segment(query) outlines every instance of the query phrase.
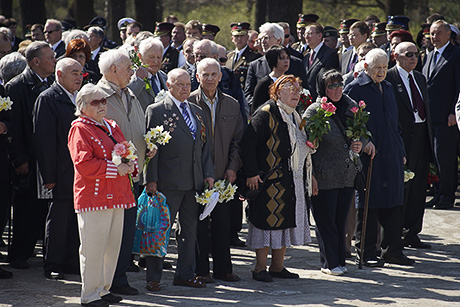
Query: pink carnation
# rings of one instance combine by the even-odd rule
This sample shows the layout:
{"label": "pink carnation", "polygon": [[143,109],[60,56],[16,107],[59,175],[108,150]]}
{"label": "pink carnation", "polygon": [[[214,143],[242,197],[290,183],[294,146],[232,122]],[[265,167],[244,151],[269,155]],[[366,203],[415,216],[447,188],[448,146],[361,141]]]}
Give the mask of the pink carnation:
{"label": "pink carnation", "polygon": [[358,111],[360,109],[357,107],[353,107],[352,109],[351,107],[351,113],[352,111],[355,115]]}
{"label": "pink carnation", "polygon": [[315,147],[313,143],[311,141],[307,140],[306,143],[307,146],[313,149],[315,149]]}
{"label": "pink carnation", "polygon": [[116,155],[121,156],[123,156],[126,152],[126,148],[124,144],[119,143],[114,146],[113,151]]}
{"label": "pink carnation", "polygon": [[366,107],[366,103],[362,100],[360,101],[359,102],[359,107],[361,108],[365,108]]}

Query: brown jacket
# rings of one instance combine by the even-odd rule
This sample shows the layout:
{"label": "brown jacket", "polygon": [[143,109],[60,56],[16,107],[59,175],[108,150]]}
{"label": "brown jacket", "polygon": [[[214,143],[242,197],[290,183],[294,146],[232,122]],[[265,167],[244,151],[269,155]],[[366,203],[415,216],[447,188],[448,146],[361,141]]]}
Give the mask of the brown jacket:
{"label": "brown jacket", "polygon": [[[240,143],[243,133],[243,122],[238,102],[230,96],[225,94],[218,90],[218,98],[215,122],[214,133],[212,136],[212,129],[208,129],[211,148],[211,154],[214,166],[214,178],[217,180],[224,178],[224,174],[227,169],[238,171],[242,164],[240,153]],[[205,122],[211,127],[212,123],[211,114],[211,110],[202,98],[203,94],[201,88],[199,88],[190,94],[188,101],[201,107],[205,114]]]}

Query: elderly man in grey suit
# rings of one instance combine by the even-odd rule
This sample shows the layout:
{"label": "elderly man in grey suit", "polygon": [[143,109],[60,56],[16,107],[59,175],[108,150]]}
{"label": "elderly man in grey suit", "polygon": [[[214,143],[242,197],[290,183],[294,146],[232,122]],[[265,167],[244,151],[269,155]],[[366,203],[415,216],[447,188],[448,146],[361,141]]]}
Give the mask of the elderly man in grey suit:
{"label": "elderly man in grey suit", "polygon": [[[150,162],[144,174],[144,179],[147,193],[155,193],[157,189],[165,195],[170,209],[171,222],[173,222],[178,212],[179,214],[176,236],[178,247],[178,259],[173,285],[200,288],[207,285],[195,277],[195,248],[199,205],[195,202],[195,192],[201,192],[206,182],[212,188],[214,181],[213,165],[210,153],[210,143],[209,138],[211,134],[205,123],[205,116],[203,110],[196,105],[187,102],[191,88],[191,82],[188,73],[181,69],[174,69],[168,73],[167,84],[169,91],[163,101],[151,105],[147,108],[146,115],[147,130],[162,124],[170,131],[172,138],[168,144],[159,147],[158,152]],[[149,256],[146,261],[147,267],[147,289],[151,291],[158,291],[161,277],[164,258]]]}
{"label": "elderly man in grey suit", "polygon": [[[134,93],[137,97],[141,104],[144,113],[148,106],[154,102],[156,96],[162,89],[167,90],[166,81],[167,76],[161,69],[162,58],[164,49],[162,43],[158,39],[148,38],[139,43],[139,51],[138,55],[141,61],[146,67],[140,67],[136,72],[128,86]],[[148,78],[148,83],[144,80]]]}

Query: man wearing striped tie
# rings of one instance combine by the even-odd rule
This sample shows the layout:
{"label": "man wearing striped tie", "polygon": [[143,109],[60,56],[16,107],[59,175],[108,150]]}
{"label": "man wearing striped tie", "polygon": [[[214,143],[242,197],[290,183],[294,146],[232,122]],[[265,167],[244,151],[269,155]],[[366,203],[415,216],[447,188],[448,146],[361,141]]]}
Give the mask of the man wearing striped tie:
{"label": "man wearing striped tie", "polygon": [[[150,105],[146,111],[146,118],[147,130],[161,125],[171,133],[171,139],[168,144],[159,147],[158,152],[148,165],[144,177],[147,193],[154,193],[158,190],[165,195],[170,209],[171,223],[175,220],[177,213],[179,213],[178,223],[179,227],[176,236],[178,247],[178,257],[175,276],[173,284],[177,286],[185,286],[199,288],[206,287],[206,284],[195,277],[195,248],[199,205],[195,202],[195,192],[201,193],[206,183],[212,188],[214,181],[214,174],[213,165],[210,153],[210,144],[209,139],[211,132],[207,127],[203,110],[196,105],[187,102],[191,89],[190,77],[186,70],[180,69],[174,69],[168,73],[167,85],[169,90],[163,101]],[[151,291],[159,291],[164,258],[150,256],[146,258],[147,270],[147,289]]]}

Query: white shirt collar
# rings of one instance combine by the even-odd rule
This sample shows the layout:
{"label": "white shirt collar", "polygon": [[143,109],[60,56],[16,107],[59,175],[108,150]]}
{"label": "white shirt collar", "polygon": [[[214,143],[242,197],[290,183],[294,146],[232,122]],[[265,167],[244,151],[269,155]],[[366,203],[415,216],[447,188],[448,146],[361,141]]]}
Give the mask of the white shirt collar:
{"label": "white shirt collar", "polygon": [[445,45],[438,49],[436,48],[434,49],[435,53],[437,51],[439,54],[440,55],[442,54],[450,42],[447,42]]}
{"label": "white shirt collar", "polygon": [[91,59],[94,60],[101,49],[101,46],[100,46],[93,51],[92,52]]}
{"label": "white shirt collar", "polygon": [[238,53],[238,59],[240,58],[242,54],[246,49],[248,47],[247,45],[242,49],[241,50],[235,49],[236,53]]}
{"label": "white shirt collar", "polygon": [[76,102],[76,96],[78,92],[79,91],[75,91],[75,93],[73,94],[68,91],[56,80],[56,82],[61,89],[63,89],[63,90],[68,96],[74,105]]}
{"label": "white shirt collar", "polygon": [[315,53],[315,58],[317,54],[318,54],[319,50],[323,45],[323,42],[319,42],[321,43],[319,44],[313,49]]}
{"label": "white shirt collar", "polygon": [[58,46],[62,41],[63,40],[59,40],[59,41],[51,46],[53,50],[54,52]]}

